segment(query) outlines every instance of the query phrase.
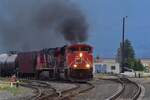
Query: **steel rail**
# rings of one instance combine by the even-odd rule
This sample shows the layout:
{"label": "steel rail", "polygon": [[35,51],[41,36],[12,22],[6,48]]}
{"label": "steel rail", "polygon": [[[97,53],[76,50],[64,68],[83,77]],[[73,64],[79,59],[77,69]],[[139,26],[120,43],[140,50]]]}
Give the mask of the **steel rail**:
{"label": "steel rail", "polygon": [[[80,86],[77,87],[80,87],[75,90],[71,92],[69,91],[65,92],[67,91],[64,92],[67,93],[67,97],[66,94],[62,94],[61,100],[71,100],[69,99],[78,95],[89,91],[95,87],[92,83],[86,82],[87,83],[81,83],[83,84],[79,83],[76,84]],[[82,84],[87,85],[87,87],[83,89],[81,89],[81,85],[84,85]]]}
{"label": "steel rail", "polygon": [[[51,85],[44,81],[34,80],[25,80],[26,82],[19,85],[21,85],[25,87],[31,88],[36,90],[36,92],[37,92],[35,96],[33,96],[32,100],[45,100],[43,98],[47,97],[48,95],[52,95],[51,96],[55,94],[56,94],[56,92],[55,87],[54,89]],[[42,89],[46,89],[47,91],[45,92],[51,91],[49,92],[53,92],[51,94],[47,94],[43,93],[46,91],[42,91]]]}
{"label": "steel rail", "polygon": [[[137,100],[141,92],[141,88],[140,85],[135,82],[132,81],[127,78],[119,78],[118,80],[120,83],[122,87],[122,89],[120,90],[114,95],[108,99],[106,100],[115,100],[120,97],[123,93],[124,91],[125,93],[125,87],[126,89],[127,85],[132,84],[135,86],[136,86],[137,91],[136,94],[134,94],[133,98],[132,96],[130,100]],[[125,81],[126,81],[126,82],[125,83]]]}

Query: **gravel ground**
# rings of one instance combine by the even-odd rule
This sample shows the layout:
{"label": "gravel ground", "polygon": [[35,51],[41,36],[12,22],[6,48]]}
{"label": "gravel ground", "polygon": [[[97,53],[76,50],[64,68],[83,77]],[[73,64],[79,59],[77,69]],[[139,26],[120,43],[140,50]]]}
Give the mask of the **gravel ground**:
{"label": "gravel ground", "polygon": [[[111,96],[116,92],[117,92],[119,85],[120,87],[119,83],[114,82],[107,80],[95,80],[91,82],[95,85],[95,88],[90,91],[86,93],[81,94],[73,98],[73,100],[103,100]],[[32,90],[27,88],[24,89],[27,89],[28,92],[22,93],[15,96],[12,94],[8,92],[4,91],[0,91],[0,100],[30,100],[31,96],[33,96],[34,95]],[[56,88],[57,91],[61,91],[75,87],[77,87],[74,84],[54,82],[49,82],[49,85],[50,83],[52,87]]]}
{"label": "gravel ground", "polygon": [[70,89],[76,87],[76,85],[67,83],[63,83],[55,82],[49,82],[49,85],[50,83],[52,87],[53,87],[58,91],[62,91]]}
{"label": "gravel ground", "polygon": [[73,98],[73,100],[104,100],[111,96],[116,92],[117,92],[119,85],[119,83],[114,82],[107,80],[96,80],[91,82],[95,85],[95,88],[91,90],[90,91],[79,95]]}

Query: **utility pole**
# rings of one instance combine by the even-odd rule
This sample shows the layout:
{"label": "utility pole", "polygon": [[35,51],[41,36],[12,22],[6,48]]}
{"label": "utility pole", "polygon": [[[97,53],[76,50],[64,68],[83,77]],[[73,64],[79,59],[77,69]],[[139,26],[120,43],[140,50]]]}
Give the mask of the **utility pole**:
{"label": "utility pole", "polygon": [[125,34],[125,21],[127,17],[128,16],[124,17],[123,18],[123,23],[122,36],[122,44],[121,48],[122,46],[121,51],[121,68],[122,68],[121,72],[124,73],[124,66],[125,68],[124,63],[124,48]]}

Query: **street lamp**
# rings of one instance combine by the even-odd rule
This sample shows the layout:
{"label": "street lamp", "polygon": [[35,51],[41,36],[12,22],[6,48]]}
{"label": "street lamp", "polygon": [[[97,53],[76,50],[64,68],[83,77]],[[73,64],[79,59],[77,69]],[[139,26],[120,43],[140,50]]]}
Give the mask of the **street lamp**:
{"label": "street lamp", "polygon": [[121,53],[121,66],[122,70],[121,70],[123,74],[124,72],[124,66],[125,68],[124,63],[124,48],[125,34],[125,21],[127,17],[126,15],[124,18],[123,16],[123,25],[122,36],[122,40]]}

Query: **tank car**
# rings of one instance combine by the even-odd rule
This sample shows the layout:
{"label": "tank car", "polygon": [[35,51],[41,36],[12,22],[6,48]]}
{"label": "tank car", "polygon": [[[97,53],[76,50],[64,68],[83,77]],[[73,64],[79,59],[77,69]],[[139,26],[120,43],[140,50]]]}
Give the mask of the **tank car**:
{"label": "tank car", "polygon": [[0,57],[0,72],[1,76],[10,76],[14,74],[15,74],[16,68],[16,61],[17,55],[15,54],[11,55],[13,54],[1,54]]}

